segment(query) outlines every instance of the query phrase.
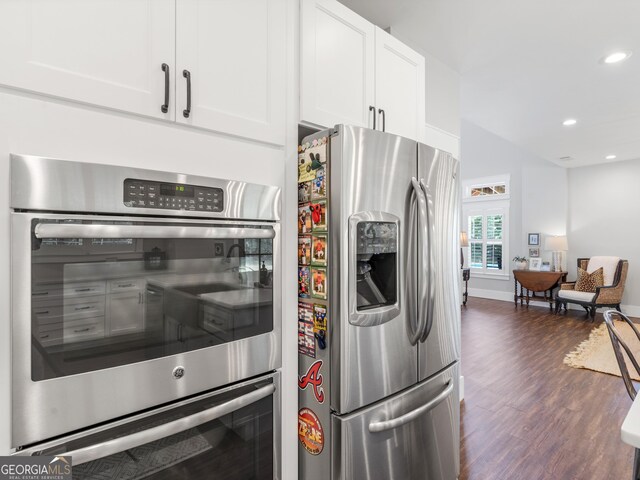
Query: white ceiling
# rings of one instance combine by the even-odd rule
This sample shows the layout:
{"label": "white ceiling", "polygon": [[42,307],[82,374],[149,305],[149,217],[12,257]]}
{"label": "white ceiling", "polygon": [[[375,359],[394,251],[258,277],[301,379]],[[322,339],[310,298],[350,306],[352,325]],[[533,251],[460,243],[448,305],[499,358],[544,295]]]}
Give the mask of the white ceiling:
{"label": "white ceiling", "polygon": [[[461,116],[543,158],[568,167],[608,162],[604,157],[610,154],[618,155],[615,161],[640,158],[640,1],[634,0],[340,0],[344,4],[379,26],[388,28],[461,73]],[[598,61],[607,54],[618,49],[635,51],[631,58],[621,64],[603,65]],[[575,117],[579,122],[573,127],[563,127],[562,120]],[[573,157],[570,161],[559,160],[565,156]]]}

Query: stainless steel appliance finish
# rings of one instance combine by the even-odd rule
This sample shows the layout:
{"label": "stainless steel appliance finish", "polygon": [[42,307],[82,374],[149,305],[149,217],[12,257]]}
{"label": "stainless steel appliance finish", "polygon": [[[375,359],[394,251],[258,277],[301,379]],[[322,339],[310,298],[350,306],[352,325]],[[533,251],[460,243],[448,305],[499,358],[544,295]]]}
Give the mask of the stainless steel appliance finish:
{"label": "stainless steel appliance finish", "polygon": [[[119,166],[74,162],[27,155],[11,154],[11,171],[12,185],[10,206],[14,209],[66,212],[106,213],[128,215],[159,215],[275,221],[280,219],[280,189],[276,187],[190,175]],[[193,185],[221,189],[225,197],[224,208],[221,212],[207,211],[194,211],[135,207],[127,206],[123,200],[123,188],[127,179],[143,179],[149,181]]]}
{"label": "stainless steel appliance finish", "polygon": [[418,176],[423,180],[431,207],[430,222],[432,265],[427,274],[420,277],[420,281],[431,281],[432,289],[424,288],[428,292],[431,309],[427,314],[427,322],[424,334],[419,345],[419,380],[423,380],[458,360],[460,356],[460,323],[459,319],[460,275],[457,260],[459,249],[456,240],[459,234],[460,194],[458,177],[459,163],[449,154],[423,144],[418,144]]}
{"label": "stainless steel appliance finish", "polygon": [[340,381],[332,383],[331,396],[332,407],[338,412],[347,413],[397,392],[415,383],[417,376],[417,348],[410,343],[413,298],[408,293],[415,290],[404,285],[415,285],[415,279],[411,278],[408,259],[401,254],[397,258],[397,300],[393,305],[359,311],[356,318],[369,320],[362,326],[364,320],[355,321],[354,263],[357,255],[356,224],[363,221],[389,221],[398,224],[398,244],[407,245],[413,242],[411,231],[416,221],[408,207],[411,193],[408,181],[415,173],[415,141],[367,129],[341,126],[331,142],[331,222],[332,250],[340,277],[331,279],[332,297],[339,300],[334,303],[334,318],[351,318],[336,325],[332,333],[332,378]]}
{"label": "stainless steel appliance finish", "polygon": [[272,374],[224,388],[85,431],[16,452],[17,456],[46,455],[65,455],[73,457],[74,474],[83,478],[88,473],[94,478],[117,478],[120,470],[146,476],[172,476],[203,478],[214,471],[225,478],[242,480],[246,478],[267,479],[279,479],[281,474],[280,455],[280,373]]}
{"label": "stainless steel appliance finish", "polygon": [[409,389],[349,415],[332,415],[332,480],[423,479],[455,480],[458,476],[459,454],[459,370],[456,364],[440,374]]}
{"label": "stainless steel appliance finish", "polygon": [[[316,149],[328,142],[328,253],[329,315],[327,348],[318,347],[313,358],[304,353],[299,356],[299,373],[303,386],[299,395],[301,407],[312,409],[324,429],[325,449],[314,455],[300,448],[300,477],[306,480],[359,480],[402,479],[455,480],[459,474],[460,415],[459,410],[460,307],[459,276],[459,163],[450,154],[402,137],[358,127],[340,125],[306,138],[302,143]],[[330,401],[323,401],[307,384],[313,380],[320,383]],[[310,424],[302,419],[303,428]]]}
{"label": "stainless steel appliance finish", "polygon": [[[82,164],[32,157],[12,156],[11,272],[12,301],[12,447],[22,447],[280,368],[281,298],[279,195],[278,188],[127,168]],[[204,214],[196,211],[129,208],[122,205],[124,178],[133,175],[158,181],[210,185],[225,191],[224,212]]]}

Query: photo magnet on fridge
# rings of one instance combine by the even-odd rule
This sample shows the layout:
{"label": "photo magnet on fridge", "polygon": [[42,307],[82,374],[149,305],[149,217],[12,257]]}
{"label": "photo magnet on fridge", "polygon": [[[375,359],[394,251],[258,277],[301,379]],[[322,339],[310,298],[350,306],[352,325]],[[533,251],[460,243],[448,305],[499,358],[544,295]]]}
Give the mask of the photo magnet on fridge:
{"label": "photo magnet on fridge", "polygon": [[299,303],[298,310],[298,353],[316,359],[316,346],[314,334],[314,315],[312,306],[309,304]]}
{"label": "photo magnet on fridge", "polygon": [[310,298],[311,295],[310,288],[311,281],[310,276],[310,271],[309,267],[299,267],[298,272],[298,294],[300,298]]}
{"label": "photo magnet on fridge", "polygon": [[326,201],[318,201],[320,202],[311,203],[310,206],[311,215],[313,223],[313,231],[327,231],[327,205]]}
{"label": "photo magnet on fridge", "polygon": [[327,273],[325,268],[312,268],[311,271],[312,295],[313,297],[327,300]]}
{"label": "photo magnet on fridge", "polygon": [[312,213],[309,204],[299,207],[298,212],[298,234],[310,234],[312,230]]}
{"label": "photo magnet on fridge", "polygon": [[298,255],[299,265],[305,266],[310,264],[312,257],[312,248],[311,237],[305,236],[300,236],[298,239]]}
{"label": "photo magnet on fridge", "polygon": [[319,304],[313,304],[313,317],[314,323],[313,327],[314,333],[326,332],[327,328],[327,306]]}
{"label": "photo magnet on fridge", "polygon": [[323,266],[327,265],[327,235],[314,234],[312,237],[311,263],[314,265]]}
{"label": "photo magnet on fridge", "polygon": [[303,182],[298,184],[298,203],[302,204],[307,203],[311,200],[311,182]]}
{"label": "photo magnet on fridge", "polygon": [[326,182],[325,167],[320,167],[316,172],[316,177],[311,183],[311,199],[313,200],[322,199],[326,197]]}

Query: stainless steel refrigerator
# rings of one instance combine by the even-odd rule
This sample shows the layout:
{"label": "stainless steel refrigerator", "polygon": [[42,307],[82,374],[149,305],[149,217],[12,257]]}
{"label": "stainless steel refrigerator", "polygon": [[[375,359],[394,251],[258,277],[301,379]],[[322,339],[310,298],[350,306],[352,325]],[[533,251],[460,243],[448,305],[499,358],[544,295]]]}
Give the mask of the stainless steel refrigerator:
{"label": "stainless steel refrigerator", "polygon": [[399,479],[455,480],[459,474],[459,364],[460,354],[459,217],[460,197],[458,173],[459,162],[449,154],[405,138],[364,128],[340,125],[303,139],[299,148],[299,251],[299,343],[299,405],[298,420],[300,478],[306,480],[366,480]]}

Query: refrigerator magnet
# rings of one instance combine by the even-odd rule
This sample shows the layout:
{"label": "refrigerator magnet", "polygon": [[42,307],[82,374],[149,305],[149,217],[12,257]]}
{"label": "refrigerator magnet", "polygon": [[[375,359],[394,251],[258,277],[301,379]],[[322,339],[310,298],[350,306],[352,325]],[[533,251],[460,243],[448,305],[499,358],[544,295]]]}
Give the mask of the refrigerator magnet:
{"label": "refrigerator magnet", "polygon": [[314,200],[321,199],[326,197],[326,171],[325,167],[321,167],[316,171],[316,175],[315,179],[311,183],[311,199]]}
{"label": "refrigerator magnet", "polygon": [[327,298],[327,273],[325,268],[312,268],[311,271],[312,295],[314,298],[325,299]]}
{"label": "refrigerator magnet", "polygon": [[304,205],[298,208],[298,234],[310,234],[312,230],[312,213],[310,209],[310,205]]}
{"label": "refrigerator magnet", "polygon": [[314,234],[311,238],[312,238],[311,261],[312,264],[320,266],[327,266],[327,235]]}
{"label": "refrigerator magnet", "polygon": [[311,182],[303,182],[298,184],[298,203],[302,204],[307,203],[311,200]]}
{"label": "refrigerator magnet", "polygon": [[327,205],[326,201],[320,201],[315,203],[310,204],[310,208],[313,224],[313,231],[327,231]]}
{"label": "refrigerator magnet", "polygon": [[299,267],[298,272],[298,296],[301,298],[310,298],[310,272],[309,267]]}
{"label": "refrigerator magnet", "polygon": [[313,327],[314,333],[326,332],[327,328],[327,306],[319,304],[313,304]]}
{"label": "refrigerator magnet", "polygon": [[318,455],[322,452],[324,445],[324,435],[322,426],[318,417],[311,409],[305,408],[299,409],[298,418],[298,434],[300,442],[306,451],[312,455]]}
{"label": "refrigerator magnet", "polygon": [[311,237],[305,236],[300,236],[298,239],[298,261],[299,265],[306,266],[311,263],[312,255],[312,248]]}
{"label": "refrigerator magnet", "polygon": [[314,335],[314,313],[311,304],[299,303],[298,310],[298,353],[315,359],[316,355],[316,347]]}
{"label": "refrigerator magnet", "polygon": [[309,182],[315,179],[315,171],[312,167],[312,160],[310,156],[305,153],[307,152],[303,152],[298,155],[298,183]]}

